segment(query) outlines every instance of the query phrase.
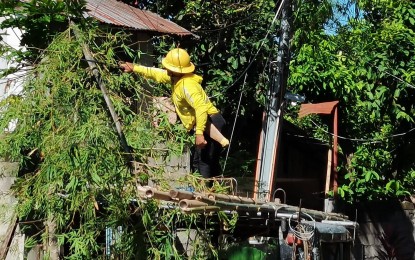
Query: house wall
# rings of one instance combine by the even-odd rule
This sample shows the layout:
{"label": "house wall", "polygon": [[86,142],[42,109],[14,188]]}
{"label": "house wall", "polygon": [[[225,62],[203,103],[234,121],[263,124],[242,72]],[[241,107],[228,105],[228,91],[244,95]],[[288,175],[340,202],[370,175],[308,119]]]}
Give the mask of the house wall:
{"label": "house wall", "polygon": [[383,201],[361,203],[348,209],[356,214],[359,227],[356,233],[356,239],[353,250],[353,259],[357,260],[372,259],[415,259],[415,233],[414,229],[415,221],[415,208],[413,203],[408,201],[401,203],[398,201]]}

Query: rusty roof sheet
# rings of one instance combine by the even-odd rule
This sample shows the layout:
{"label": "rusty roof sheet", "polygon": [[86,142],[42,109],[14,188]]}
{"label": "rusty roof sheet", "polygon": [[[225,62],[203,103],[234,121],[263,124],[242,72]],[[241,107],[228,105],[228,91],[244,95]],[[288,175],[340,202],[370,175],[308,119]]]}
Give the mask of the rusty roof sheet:
{"label": "rusty roof sheet", "polygon": [[182,36],[189,35],[193,35],[191,32],[178,25],[173,22],[163,18],[156,14],[146,10],[141,10],[116,0],[87,0],[87,4],[86,6],[88,15],[102,22],[118,26],[127,27],[139,30],[181,35]]}

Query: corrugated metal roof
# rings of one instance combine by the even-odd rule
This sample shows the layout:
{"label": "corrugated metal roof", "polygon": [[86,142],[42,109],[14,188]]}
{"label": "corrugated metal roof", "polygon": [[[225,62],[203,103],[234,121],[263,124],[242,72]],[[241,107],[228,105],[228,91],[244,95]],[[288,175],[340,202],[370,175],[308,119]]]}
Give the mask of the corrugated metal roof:
{"label": "corrugated metal roof", "polygon": [[138,9],[119,1],[113,0],[87,0],[87,4],[86,6],[88,15],[102,22],[119,26],[126,27],[146,31],[150,31],[180,35],[193,35],[191,32],[176,24],[175,23],[163,18],[156,14],[146,10],[142,10]]}

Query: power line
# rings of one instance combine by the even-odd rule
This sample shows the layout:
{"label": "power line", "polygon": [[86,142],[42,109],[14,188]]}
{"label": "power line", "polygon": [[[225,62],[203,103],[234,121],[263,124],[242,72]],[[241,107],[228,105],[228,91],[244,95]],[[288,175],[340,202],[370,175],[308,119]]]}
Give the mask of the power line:
{"label": "power line", "polygon": [[[401,82],[405,84],[409,87],[415,89],[415,86],[404,80],[386,71],[382,71],[385,73],[390,76],[391,76]],[[376,68],[379,72],[382,72],[379,67],[369,62],[368,62],[371,66]],[[389,69],[390,71],[390,68],[386,68]]]}
{"label": "power line", "polygon": [[299,138],[303,138],[304,139],[317,141],[319,142],[306,142],[310,144],[325,146],[329,146],[328,145],[327,141],[322,139],[311,137],[306,136],[302,135],[296,134],[287,133],[287,135]]}
{"label": "power line", "polygon": [[355,138],[340,136],[341,135],[336,135],[328,131],[327,131],[322,127],[312,120],[310,120],[315,126],[325,133],[330,135],[334,137],[336,136],[337,138],[351,141],[367,143],[381,143],[385,140],[403,136],[406,135],[415,130],[415,128],[411,128],[411,129],[405,132],[388,136],[380,139],[373,139],[375,138],[369,139]]}
{"label": "power line", "polygon": [[242,88],[243,89],[240,94],[239,100],[236,112],[234,121],[230,138],[230,142],[228,147],[222,172],[224,172],[226,167],[227,160],[229,155],[230,148],[232,143],[233,136],[235,129],[237,118],[239,113],[242,96],[244,92],[244,87],[246,82],[247,76],[248,75],[246,72]]}
{"label": "power line", "polygon": [[[280,13],[285,0],[282,0],[278,8],[277,12],[276,12],[270,25],[265,36],[261,41],[261,43],[257,51],[253,57],[252,58],[250,62],[238,78],[229,86],[224,89],[224,91],[226,91],[230,88],[234,86],[247,72],[248,70],[252,65],[258,55],[270,33],[274,24]],[[219,95],[219,92],[217,95],[213,95],[212,97]]]}

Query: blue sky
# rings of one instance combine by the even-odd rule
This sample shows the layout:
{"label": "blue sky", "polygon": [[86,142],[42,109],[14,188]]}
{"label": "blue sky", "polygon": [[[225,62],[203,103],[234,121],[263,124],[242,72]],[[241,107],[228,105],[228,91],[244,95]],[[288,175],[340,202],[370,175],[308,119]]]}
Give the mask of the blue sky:
{"label": "blue sky", "polygon": [[[334,8],[334,16],[333,20],[338,21],[343,25],[347,23],[349,17],[352,17],[356,15],[355,12],[356,5],[350,0],[332,0],[332,5],[339,5],[343,7],[343,8],[347,8],[346,14],[345,14],[341,12],[336,8]],[[329,22],[325,27],[325,32],[329,34],[335,34],[336,32],[336,26],[333,22]]]}

